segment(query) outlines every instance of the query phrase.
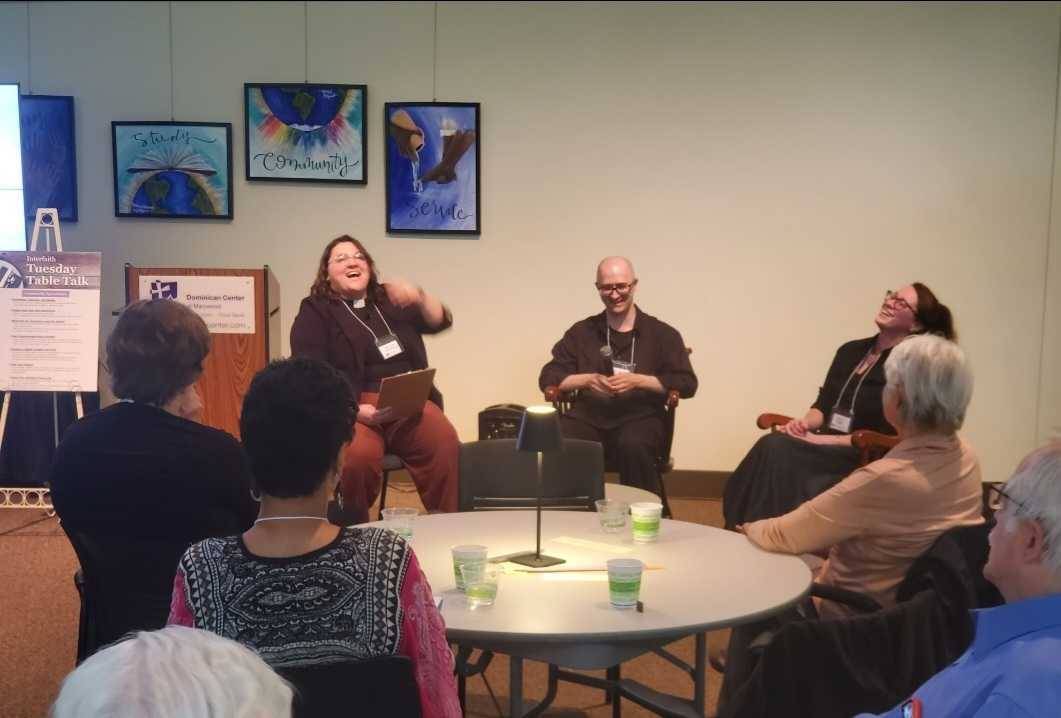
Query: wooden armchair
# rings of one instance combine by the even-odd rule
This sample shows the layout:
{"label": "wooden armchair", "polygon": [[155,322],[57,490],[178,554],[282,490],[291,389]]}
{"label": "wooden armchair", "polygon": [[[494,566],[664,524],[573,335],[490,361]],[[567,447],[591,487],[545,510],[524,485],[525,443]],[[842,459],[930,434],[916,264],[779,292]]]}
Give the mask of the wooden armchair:
{"label": "wooden armchair", "polygon": [[[859,450],[861,464],[864,465],[880,458],[899,442],[899,437],[863,429],[852,432],[852,445]],[[764,413],[757,416],[756,424],[758,428],[776,431],[778,427],[791,421],[792,417],[774,413]]]}
{"label": "wooden armchair", "polygon": [[[659,493],[663,507],[663,516],[668,519],[672,516],[665,489],[664,475],[673,470],[673,460],[671,456],[676,408],[679,402],[679,393],[675,390],[669,390],[664,400],[665,415],[664,420],[664,441],[659,454],[656,458],[656,466],[659,477]],[[545,401],[552,403],[562,417],[569,409],[578,392],[561,392],[557,386],[547,386],[544,392]],[[608,465],[606,456],[606,470],[615,470]]]}

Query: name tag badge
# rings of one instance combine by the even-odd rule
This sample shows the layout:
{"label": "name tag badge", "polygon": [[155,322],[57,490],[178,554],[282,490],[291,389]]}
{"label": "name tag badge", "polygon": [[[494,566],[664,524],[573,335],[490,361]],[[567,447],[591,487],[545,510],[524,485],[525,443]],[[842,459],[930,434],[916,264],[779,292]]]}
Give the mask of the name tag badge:
{"label": "name tag badge", "polygon": [[403,349],[397,337],[391,333],[383,336],[376,340],[376,345],[383,359],[388,359],[402,353]]}
{"label": "name tag badge", "polygon": [[612,374],[615,375],[633,373],[636,366],[633,362],[625,362],[612,359]]}
{"label": "name tag badge", "polygon": [[830,416],[828,424],[830,429],[843,433],[850,433],[853,417],[840,411],[834,411]]}

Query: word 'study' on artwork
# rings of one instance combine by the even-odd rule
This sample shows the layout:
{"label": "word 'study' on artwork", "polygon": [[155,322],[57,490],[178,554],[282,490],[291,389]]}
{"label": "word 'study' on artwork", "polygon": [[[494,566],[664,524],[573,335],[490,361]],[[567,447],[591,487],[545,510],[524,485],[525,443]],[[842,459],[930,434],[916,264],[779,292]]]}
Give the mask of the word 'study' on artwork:
{"label": "word 'study' on artwork", "polygon": [[365,126],[366,86],[331,84],[277,84],[247,83],[244,87],[244,108],[246,145],[245,164],[247,181],[270,180],[359,184],[366,184]]}
{"label": "word 'study' on artwork", "polygon": [[231,156],[231,123],[174,122],[116,122],[112,123],[115,213],[117,217],[216,219],[231,219],[233,215]]}
{"label": "word 'study' on artwork", "polygon": [[480,103],[392,102],[384,106],[386,197],[386,229],[391,233],[481,234],[480,194]]}

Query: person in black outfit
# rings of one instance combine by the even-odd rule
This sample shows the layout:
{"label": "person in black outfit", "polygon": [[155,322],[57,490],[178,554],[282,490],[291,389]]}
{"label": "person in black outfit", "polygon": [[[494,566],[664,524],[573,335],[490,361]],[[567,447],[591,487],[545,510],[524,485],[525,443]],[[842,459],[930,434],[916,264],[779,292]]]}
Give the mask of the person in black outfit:
{"label": "person in black outfit", "polygon": [[211,342],[205,322],[190,309],[174,301],[158,299],[135,302],[125,309],[107,343],[107,364],[119,402],[74,424],[58,447],[50,474],[51,495],[56,510],[80,560],[85,584],[83,630],[80,658],[134,630],[153,630],[165,626],[177,563],[188,546],[204,538],[235,534],[250,528],[258,511],[251,494],[251,472],[241,446],[231,435],[197,422],[202,407],[195,385]]}
{"label": "person in black outfit", "polygon": [[816,400],[802,418],[795,419],[760,438],[727,481],[723,498],[723,509],[726,528],[733,529],[744,523],[782,515],[831,487],[858,467],[860,454],[851,446],[851,434],[859,429],[895,434],[883,415],[882,394],[885,383],[884,364],[892,348],[912,334],[933,333],[951,340],[956,339],[951,311],[922,283],[916,282],[895,292],[888,291],[875,319],[879,332],[875,336],[845,343],[837,351]]}
{"label": "person in black outfit", "polygon": [[664,404],[667,393],[675,389],[682,398],[692,398],[698,386],[683,339],[677,330],[641,310],[634,302],[637,280],[631,263],[623,257],[608,257],[601,261],[597,269],[596,287],[605,306],[604,311],[575,323],[553,347],[552,358],[540,371],[539,385],[542,390],[554,386],[563,392],[577,392],[569,412],[560,420],[564,437],[602,442],[618,469],[621,483],[656,492],[660,482],[655,462],[665,438]]}

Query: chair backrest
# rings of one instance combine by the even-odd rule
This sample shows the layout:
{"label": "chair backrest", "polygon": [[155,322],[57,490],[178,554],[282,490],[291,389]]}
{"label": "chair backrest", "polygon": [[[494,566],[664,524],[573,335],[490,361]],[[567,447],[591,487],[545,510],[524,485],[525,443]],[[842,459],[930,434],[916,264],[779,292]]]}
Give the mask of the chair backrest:
{"label": "chair backrest", "polygon": [[421,718],[419,693],[410,659],[403,656],[386,656],[362,661],[348,661],[306,666],[284,667],[277,669],[278,673],[292,684],[295,690],[293,718],[334,718],[347,715],[370,716],[387,716],[391,718]]}
{"label": "chair backrest", "polygon": [[101,536],[73,530],[68,525],[62,524],[81,565],[81,622],[79,627],[78,658],[79,663],[101,648],[117,640],[130,631],[159,629],[164,627],[169,611],[176,565],[189,543],[181,541],[136,539],[123,536]]}
{"label": "chair backrest", "polygon": [[[537,501],[537,458],[535,453],[517,451],[514,438],[463,443],[460,448],[459,465],[459,511],[494,509],[518,509],[533,508]],[[596,442],[565,438],[562,451],[543,453],[542,477],[542,506],[549,509],[594,510],[594,502],[604,496],[604,459],[602,445]]]}
{"label": "chair backrest", "polygon": [[959,610],[977,607],[982,608],[1000,605],[1004,601],[998,589],[983,576],[983,569],[989,554],[988,536],[992,525],[986,523],[958,526],[947,530],[937,538],[929,549],[914,562],[897,590],[896,599],[901,602],[928,588],[932,588],[942,595],[940,582],[945,581],[953,587],[948,593],[954,596],[954,601],[963,601],[958,606]]}

